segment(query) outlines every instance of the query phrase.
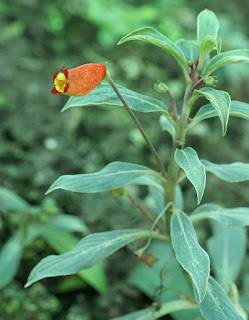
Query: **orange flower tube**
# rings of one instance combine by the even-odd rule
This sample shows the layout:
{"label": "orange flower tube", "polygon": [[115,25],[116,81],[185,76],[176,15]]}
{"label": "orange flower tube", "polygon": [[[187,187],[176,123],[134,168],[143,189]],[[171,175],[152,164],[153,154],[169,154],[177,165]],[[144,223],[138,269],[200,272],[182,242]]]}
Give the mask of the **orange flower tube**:
{"label": "orange flower tube", "polygon": [[103,64],[96,64],[93,63],[89,64],[85,64],[75,68],[67,70],[65,67],[62,67],[60,71],[54,74],[53,80],[55,87],[50,91],[54,94],[61,93],[72,96],[82,96],[86,95],[92,91],[96,87],[100,84],[105,77],[106,73],[106,66]]}

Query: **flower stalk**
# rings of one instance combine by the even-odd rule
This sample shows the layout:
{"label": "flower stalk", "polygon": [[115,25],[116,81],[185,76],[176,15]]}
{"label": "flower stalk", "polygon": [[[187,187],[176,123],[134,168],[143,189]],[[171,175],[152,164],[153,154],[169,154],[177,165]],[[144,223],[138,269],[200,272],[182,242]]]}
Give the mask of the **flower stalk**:
{"label": "flower stalk", "polygon": [[126,110],[134,122],[138,129],[142,135],[147,145],[154,157],[161,172],[164,177],[166,176],[166,171],[164,166],[160,159],[158,154],[150,140],[143,129],[140,123],[131,109],[121,94],[113,81],[110,76],[109,72],[107,72],[105,79],[107,80],[113,89],[124,106]]}

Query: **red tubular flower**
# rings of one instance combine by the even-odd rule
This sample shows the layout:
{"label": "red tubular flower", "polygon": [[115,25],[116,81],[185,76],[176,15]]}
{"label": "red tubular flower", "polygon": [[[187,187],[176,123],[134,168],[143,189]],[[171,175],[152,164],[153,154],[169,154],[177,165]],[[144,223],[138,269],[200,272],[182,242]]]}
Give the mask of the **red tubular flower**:
{"label": "red tubular flower", "polygon": [[67,70],[65,67],[62,67],[60,71],[54,74],[53,80],[55,87],[50,91],[54,94],[61,93],[72,96],[82,96],[86,95],[91,92],[94,88],[100,84],[104,78],[106,74],[106,66],[103,64],[97,64],[91,63],[93,64],[87,64],[79,66],[79,67]]}

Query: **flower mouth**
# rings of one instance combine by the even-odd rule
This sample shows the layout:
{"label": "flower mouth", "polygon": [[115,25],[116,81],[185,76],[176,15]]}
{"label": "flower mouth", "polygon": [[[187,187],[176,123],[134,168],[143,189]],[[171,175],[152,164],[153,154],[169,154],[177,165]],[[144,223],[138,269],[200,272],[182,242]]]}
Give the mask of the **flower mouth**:
{"label": "flower mouth", "polygon": [[54,93],[63,93],[67,92],[68,88],[69,88],[68,73],[67,69],[64,68],[66,67],[62,67],[62,69],[58,72],[54,74],[53,83],[54,81],[55,88],[51,91]]}

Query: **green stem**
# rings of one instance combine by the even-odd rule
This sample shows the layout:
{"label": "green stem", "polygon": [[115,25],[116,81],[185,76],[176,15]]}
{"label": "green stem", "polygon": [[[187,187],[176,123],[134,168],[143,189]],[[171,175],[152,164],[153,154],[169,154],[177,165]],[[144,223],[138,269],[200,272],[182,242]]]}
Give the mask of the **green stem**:
{"label": "green stem", "polygon": [[[197,95],[193,95],[194,90],[196,85],[196,83],[187,86],[185,92],[183,104],[182,111],[181,115],[176,127],[176,134],[174,139],[173,146],[167,172],[166,180],[167,180],[166,184],[165,197],[165,204],[169,203],[170,201],[175,204],[175,200],[176,188],[179,182],[180,167],[176,162],[174,158],[175,152],[178,149],[183,149],[185,142],[185,138],[188,126],[189,116],[191,108],[193,104],[198,97]],[[173,206],[167,210],[166,215],[166,228],[168,233],[170,233],[170,223],[173,212]]]}
{"label": "green stem", "polygon": [[119,91],[115,84],[111,78],[109,74],[107,74],[106,77],[106,79],[109,83],[115,92],[127,111],[134,122],[138,129],[139,130],[148,146],[156,161],[160,170],[161,170],[162,174],[165,178],[166,175],[166,171],[165,168],[158,155],[154,147],[149,139],[146,134],[138,120],[133,112],[128,105]]}

